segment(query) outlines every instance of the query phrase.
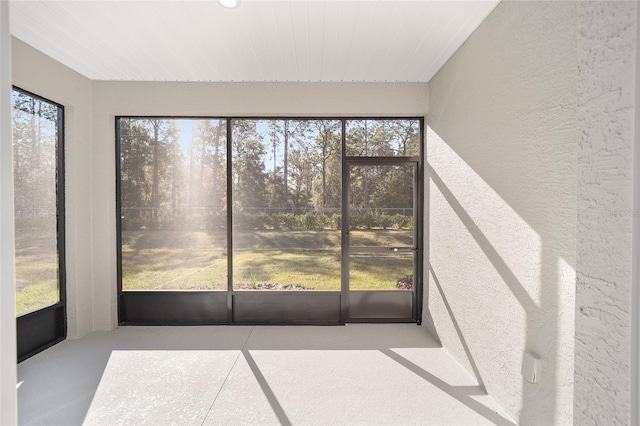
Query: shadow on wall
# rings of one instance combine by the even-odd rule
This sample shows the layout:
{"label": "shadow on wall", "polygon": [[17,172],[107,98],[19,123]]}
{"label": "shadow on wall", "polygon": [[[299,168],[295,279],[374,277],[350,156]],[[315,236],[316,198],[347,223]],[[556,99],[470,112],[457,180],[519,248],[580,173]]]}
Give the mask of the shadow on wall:
{"label": "shadow on wall", "polygon": [[486,388],[483,381],[476,363],[471,352],[453,312],[453,311],[444,293],[441,285],[430,263],[429,264],[429,270],[433,284],[435,285],[442,301],[446,309],[452,324],[455,329],[456,333],[471,367],[473,373],[480,387],[486,391]]}
{"label": "shadow on wall", "polygon": [[[476,380],[513,416],[521,422],[530,422],[532,418],[539,424],[554,424],[570,415],[571,401],[562,396],[572,395],[573,365],[573,303],[559,304],[570,300],[575,284],[574,266],[562,258],[568,251],[566,242],[573,235],[564,228],[572,209],[551,202],[566,189],[554,182],[549,186],[549,174],[553,178],[553,170],[544,169],[549,164],[533,164],[529,170],[499,170],[499,158],[478,158],[473,151],[468,152],[469,163],[462,158],[468,153],[455,151],[429,126],[427,132],[428,154],[426,173],[430,181],[427,187],[429,235],[429,297],[427,301],[435,329],[444,347],[475,376]],[[542,380],[534,385],[523,379],[521,370],[524,351],[535,352],[543,360]],[[558,165],[557,159],[549,158],[549,163]]]}

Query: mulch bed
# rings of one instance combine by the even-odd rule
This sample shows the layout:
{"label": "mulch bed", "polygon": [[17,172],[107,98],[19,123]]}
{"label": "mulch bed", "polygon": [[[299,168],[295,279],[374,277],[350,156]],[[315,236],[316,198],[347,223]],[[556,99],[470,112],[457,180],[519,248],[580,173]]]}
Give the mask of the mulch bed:
{"label": "mulch bed", "polygon": [[246,290],[310,290],[307,288],[299,285],[291,284],[281,285],[283,284],[267,283],[260,283],[254,287],[250,285],[246,284],[240,285],[235,286],[235,289]]}

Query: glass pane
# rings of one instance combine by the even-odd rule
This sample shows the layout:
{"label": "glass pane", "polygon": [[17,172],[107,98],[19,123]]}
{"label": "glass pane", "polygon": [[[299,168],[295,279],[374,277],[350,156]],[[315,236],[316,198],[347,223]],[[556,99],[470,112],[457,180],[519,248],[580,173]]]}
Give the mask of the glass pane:
{"label": "glass pane", "polygon": [[413,246],[414,230],[413,210],[414,198],[415,167],[411,165],[369,165],[355,166],[350,166],[349,211],[350,246],[384,247],[395,246]]}
{"label": "glass pane", "polygon": [[59,131],[57,123],[59,107],[48,102],[13,90],[12,96],[15,220],[15,240],[16,312],[18,316],[37,310],[56,303],[60,300],[57,237],[57,148]]}
{"label": "glass pane", "polygon": [[120,124],[122,275],[122,290],[227,290],[227,280],[226,121],[201,119],[121,119]]}
{"label": "glass pane", "polygon": [[239,290],[340,290],[341,163],[340,144],[340,122],[329,120],[233,120],[232,144],[233,148],[233,263],[234,289]]}
{"label": "glass pane", "polygon": [[346,156],[392,156],[415,157],[420,155],[419,143],[420,139],[420,124],[418,120],[400,119],[396,120],[350,120],[346,122]]}
{"label": "glass pane", "polygon": [[389,254],[357,253],[350,256],[349,286],[350,290],[412,290],[413,274],[413,252],[403,252],[395,253],[389,252]]}

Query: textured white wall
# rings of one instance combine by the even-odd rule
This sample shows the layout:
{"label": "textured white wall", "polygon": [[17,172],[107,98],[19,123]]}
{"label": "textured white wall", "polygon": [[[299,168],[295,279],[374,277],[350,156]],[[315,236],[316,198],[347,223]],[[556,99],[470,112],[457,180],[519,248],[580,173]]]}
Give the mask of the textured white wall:
{"label": "textured white wall", "polygon": [[578,9],[578,61],[579,65],[578,100],[578,119],[580,131],[580,142],[578,156],[578,236],[575,359],[575,423],[580,424],[628,424],[630,420],[630,356],[632,259],[634,118],[637,120],[634,88],[637,34],[637,2],[581,2]]}
{"label": "textured white wall", "polygon": [[117,322],[116,299],[116,234],[115,211],[115,128],[114,119],[116,115],[209,116],[423,116],[427,113],[427,84],[381,83],[148,83],[138,82],[93,82],[93,154],[91,163],[93,176],[93,242],[92,253],[94,273],[95,308],[95,328],[100,331],[114,328]]}
{"label": "textured white wall", "polygon": [[17,395],[16,388],[17,378],[16,361],[15,281],[14,260],[13,161],[13,150],[11,128],[11,42],[9,28],[9,7],[7,1],[0,1],[0,343],[0,401],[0,424],[5,425],[17,424]]}
{"label": "textured white wall", "polygon": [[91,81],[24,43],[14,38],[12,45],[13,84],[21,88],[61,104],[65,107],[65,164],[66,262],[68,337],[75,338],[85,335],[93,330],[93,307],[91,241],[92,231],[91,224],[92,172],[90,164],[91,154]]}
{"label": "textured white wall", "polygon": [[[433,323],[426,326],[437,334],[443,344],[520,424],[572,424],[573,401],[574,307],[576,247],[576,163],[578,134],[576,118],[577,88],[576,31],[577,2],[502,2],[429,83],[429,107],[427,140],[429,255],[425,266],[429,283],[427,300]],[[541,382],[533,385],[522,378],[521,371],[524,350],[535,352],[544,362]]]}
{"label": "textured white wall", "polygon": [[633,295],[632,306],[632,318],[631,339],[632,347],[631,370],[631,424],[640,424],[640,418],[640,296],[640,114],[637,113],[637,109],[640,104],[640,67],[637,62],[640,58],[640,16],[640,6],[636,12],[636,20],[635,73],[635,107],[634,134],[635,139],[633,172],[634,178],[634,224],[633,261],[633,274],[632,291]]}

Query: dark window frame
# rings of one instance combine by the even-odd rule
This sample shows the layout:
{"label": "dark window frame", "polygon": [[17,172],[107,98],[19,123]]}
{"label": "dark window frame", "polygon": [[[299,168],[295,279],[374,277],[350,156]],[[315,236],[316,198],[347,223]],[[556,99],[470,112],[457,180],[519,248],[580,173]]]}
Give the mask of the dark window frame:
{"label": "dark window frame", "polygon": [[50,104],[57,107],[57,131],[58,135],[56,146],[56,211],[58,266],[58,279],[59,299],[56,303],[22,315],[16,318],[17,328],[17,351],[18,363],[66,339],[67,335],[67,303],[66,280],[66,255],[65,248],[66,238],[65,221],[66,217],[65,212],[65,120],[64,105],[13,85],[12,90]]}
{"label": "dark window frame", "polygon": [[[413,314],[411,319],[371,318],[364,322],[407,322],[421,324],[422,318],[423,281],[424,189],[424,117],[415,116],[216,116],[182,115],[115,115],[116,199],[117,287],[117,312],[119,325],[199,325],[296,324],[345,324],[348,320],[348,291],[345,287],[345,268],[342,267],[342,290],[305,292],[284,290],[252,292],[233,290],[233,217],[232,210],[233,200],[232,181],[229,177],[232,173],[233,120],[295,120],[299,121],[334,120],[341,123],[341,140],[343,180],[346,165],[349,160],[361,161],[374,160],[415,163],[417,175],[416,187],[417,197],[415,213],[417,225],[415,232],[417,249],[416,268],[418,273],[412,293]],[[122,290],[121,156],[120,139],[120,119],[213,120],[225,120],[227,128],[227,238],[228,290],[167,290],[159,292],[150,291]],[[346,122],[358,120],[378,121],[417,120],[419,127],[419,156],[369,157],[346,156]],[[273,296],[284,295],[296,298],[304,305],[311,300],[320,305],[319,312],[327,312],[327,306],[335,303],[334,296],[338,296],[338,316],[327,320],[315,318],[300,320],[296,317],[300,312],[285,312],[282,316],[265,309],[260,320],[251,315],[244,320],[235,315],[234,300],[253,299],[257,293],[270,303],[269,309],[287,309],[293,304],[291,300],[280,305]],[[226,306],[226,312],[210,313],[204,306]],[[183,309],[193,309],[186,317],[180,317]],[[168,313],[158,312],[157,307],[168,309]],[[143,315],[137,315],[136,310],[144,311]],[[342,238],[342,250],[346,247]],[[171,294],[172,300],[166,300]]]}

